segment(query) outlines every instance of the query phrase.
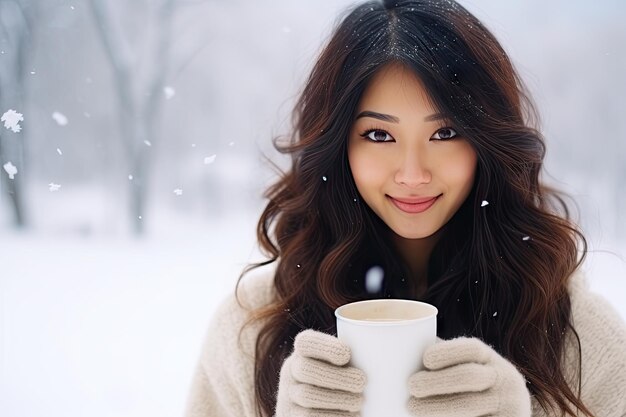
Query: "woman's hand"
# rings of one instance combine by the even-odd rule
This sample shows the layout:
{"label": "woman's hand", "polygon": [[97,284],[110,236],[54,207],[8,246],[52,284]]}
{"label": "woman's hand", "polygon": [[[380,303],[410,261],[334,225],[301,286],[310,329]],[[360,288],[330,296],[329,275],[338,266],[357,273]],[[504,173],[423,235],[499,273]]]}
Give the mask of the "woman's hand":
{"label": "woman's hand", "polygon": [[275,417],[318,417],[355,416],[360,409],[362,401],[362,394],[366,379],[364,373],[358,369],[347,365],[350,359],[350,348],[335,337],[330,335],[312,330],[305,330],[297,335],[294,342],[294,352],[285,360],[281,369]]}
{"label": "woman's hand", "polygon": [[531,416],[531,402],[524,378],[512,364],[479,339],[463,337],[436,343],[427,349],[423,357],[425,369],[412,375],[409,381],[410,400],[409,407],[411,414],[417,416],[444,416],[449,417],[460,416],[469,417],[473,416],[526,417]]}

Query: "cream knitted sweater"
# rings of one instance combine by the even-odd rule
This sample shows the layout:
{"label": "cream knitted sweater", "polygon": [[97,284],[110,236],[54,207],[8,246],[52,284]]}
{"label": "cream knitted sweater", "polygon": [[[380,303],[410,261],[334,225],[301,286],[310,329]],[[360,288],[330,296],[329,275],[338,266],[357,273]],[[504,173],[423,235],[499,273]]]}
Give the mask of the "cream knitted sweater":
{"label": "cream knitted sweater", "polygon": [[[185,417],[256,417],[254,390],[254,348],[259,325],[255,324],[245,328],[239,341],[239,333],[251,310],[271,302],[273,295],[273,269],[266,267],[249,274],[242,281],[239,294],[244,306],[240,306],[233,295],[227,298],[216,311],[207,332],[200,359],[192,381],[185,413]],[[580,338],[582,355],[582,400],[597,417],[626,417],[626,325],[615,310],[600,296],[589,292],[588,287],[581,273],[575,273],[570,281],[570,290],[573,324]],[[566,377],[574,381],[578,352],[572,335],[567,336],[564,367]],[[533,399],[533,417],[548,416]],[[577,393],[577,384],[572,384],[573,390]]]}

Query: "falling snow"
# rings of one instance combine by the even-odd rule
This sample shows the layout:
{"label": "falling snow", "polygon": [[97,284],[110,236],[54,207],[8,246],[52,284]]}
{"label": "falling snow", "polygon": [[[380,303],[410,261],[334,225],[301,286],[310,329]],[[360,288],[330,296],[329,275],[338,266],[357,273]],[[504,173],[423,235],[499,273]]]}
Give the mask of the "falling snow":
{"label": "falling snow", "polygon": [[51,192],[57,191],[59,190],[61,186],[60,184],[50,183],[48,185]]}
{"label": "falling snow", "polygon": [[131,180],[133,179],[133,175],[128,175],[128,179]]}
{"label": "falling snow", "polygon": [[498,311],[494,312],[493,317],[496,317],[498,313],[496,312]]}
{"label": "falling snow", "polygon": [[327,177],[325,176],[322,177],[323,181],[327,182],[325,181],[327,181]]}
{"label": "falling snow", "polygon": [[167,86],[163,88],[163,91],[166,99],[168,100],[174,97],[176,93],[175,89],[170,86]]}
{"label": "falling snow", "polygon": [[384,270],[379,266],[374,266],[366,272],[365,281],[365,285],[367,293],[375,293],[380,292],[384,276]]}
{"label": "falling snow", "polygon": [[173,191],[174,193],[175,194],[179,196],[183,194],[183,190],[179,188],[178,188]]}
{"label": "falling snow", "polygon": [[489,202],[485,200],[483,200],[481,204],[481,207],[485,207],[485,206],[489,205]]}
{"label": "falling snow", "polygon": [[9,177],[9,178],[13,180],[16,173],[17,174],[18,173],[17,168],[9,161],[3,165],[4,170],[8,173]]}
{"label": "falling snow", "polygon": [[0,121],[4,122],[4,127],[11,130],[16,133],[21,132],[21,127],[18,122],[24,121],[23,114],[19,113],[12,109],[8,109],[0,118]]}
{"label": "falling snow", "polygon": [[204,160],[204,164],[206,165],[210,164],[214,162],[216,158],[216,155],[210,155],[212,156],[205,157]]}
{"label": "falling snow", "polygon": [[60,126],[65,126],[68,124],[68,120],[66,116],[63,114],[59,112],[53,112],[52,117],[52,119],[56,121],[56,123]]}
{"label": "falling snow", "polygon": [[527,241],[531,238],[528,236],[524,236],[523,239],[525,241]]}
{"label": "falling snow", "polygon": [[148,140],[144,140],[144,144],[150,147],[151,146],[152,146],[151,142]]}

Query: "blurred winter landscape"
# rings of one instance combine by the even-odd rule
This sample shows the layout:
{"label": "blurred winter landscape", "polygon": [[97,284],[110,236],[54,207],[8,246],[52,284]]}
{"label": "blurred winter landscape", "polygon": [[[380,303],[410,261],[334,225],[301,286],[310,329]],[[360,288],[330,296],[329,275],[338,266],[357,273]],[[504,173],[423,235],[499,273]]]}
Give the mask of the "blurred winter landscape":
{"label": "blurred winter landscape", "polygon": [[[128,417],[181,415],[204,333],[212,311],[233,286],[245,263],[260,260],[255,241],[255,225],[263,206],[262,192],[276,176],[262,155],[285,167],[287,161],[272,149],[271,138],[288,132],[289,112],[316,55],[340,11],[354,2],[343,0],[260,1],[146,0],[120,1],[0,0],[0,115],[9,114],[0,125],[0,416],[18,417],[60,416]],[[570,193],[578,205],[580,221],[591,245],[585,266],[590,285],[626,318],[626,225],[622,217],[626,208],[626,54],[626,3],[610,0],[592,5],[582,1],[527,1],[461,0],[495,32],[511,56],[539,106],[548,148],[546,181]]]}

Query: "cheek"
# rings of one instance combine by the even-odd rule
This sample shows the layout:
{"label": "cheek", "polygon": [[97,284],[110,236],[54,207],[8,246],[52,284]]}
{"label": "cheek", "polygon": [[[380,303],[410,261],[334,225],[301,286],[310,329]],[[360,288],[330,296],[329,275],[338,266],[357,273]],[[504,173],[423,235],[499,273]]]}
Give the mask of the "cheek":
{"label": "cheek", "polygon": [[470,148],[458,153],[453,157],[448,160],[449,162],[446,172],[449,180],[465,188],[469,188],[473,185],[477,161],[476,153]]}
{"label": "cheek", "polygon": [[349,150],[348,155],[349,163],[353,178],[358,188],[360,189],[364,186],[373,185],[380,183],[384,181],[385,173],[385,165],[380,158],[370,152],[358,148]]}

